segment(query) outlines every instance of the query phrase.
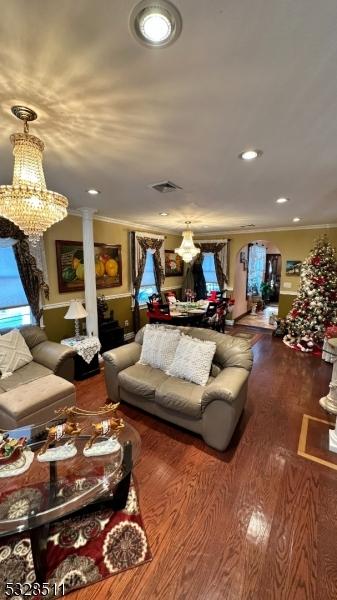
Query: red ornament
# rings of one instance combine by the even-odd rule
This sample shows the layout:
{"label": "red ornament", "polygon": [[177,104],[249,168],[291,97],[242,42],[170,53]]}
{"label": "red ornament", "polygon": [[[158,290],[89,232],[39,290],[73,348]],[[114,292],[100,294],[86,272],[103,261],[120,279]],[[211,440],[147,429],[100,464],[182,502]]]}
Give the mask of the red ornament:
{"label": "red ornament", "polygon": [[321,258],[318,256],[311,258],[311,264],[315,266],[316,266],[320,265],[321,261]]}

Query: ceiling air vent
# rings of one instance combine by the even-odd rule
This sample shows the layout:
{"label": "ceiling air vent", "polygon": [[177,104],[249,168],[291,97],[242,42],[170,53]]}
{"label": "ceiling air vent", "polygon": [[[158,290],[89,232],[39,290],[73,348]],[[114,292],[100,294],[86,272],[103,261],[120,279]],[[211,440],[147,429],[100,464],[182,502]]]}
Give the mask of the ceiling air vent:
{"label": "ceiling air vent", "polygon": [[176,190],[180,190],[183,188],[168,180],[167,181],[163,181],[158,183],[152,184],[151,184],[147,187],[149,187],[156,190],[161,193],[166,193],[171,192]]}

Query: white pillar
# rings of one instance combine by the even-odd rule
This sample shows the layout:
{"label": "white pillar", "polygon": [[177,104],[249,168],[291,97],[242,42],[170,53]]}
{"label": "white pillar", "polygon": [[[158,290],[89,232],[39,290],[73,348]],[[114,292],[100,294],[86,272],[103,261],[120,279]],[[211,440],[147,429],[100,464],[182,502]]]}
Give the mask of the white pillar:
{"label": "white pillar", "polygon": [[88,207],[83,207],[79,209],[82,215],[83,239],[84,265],[85,299],[85,306],[88,313],[86,320],[87,335],[98,335],[98,323],[97,310],[96,287],[95,256],[94,246],[93,223],[93,216],[97,211],[96,209]]}

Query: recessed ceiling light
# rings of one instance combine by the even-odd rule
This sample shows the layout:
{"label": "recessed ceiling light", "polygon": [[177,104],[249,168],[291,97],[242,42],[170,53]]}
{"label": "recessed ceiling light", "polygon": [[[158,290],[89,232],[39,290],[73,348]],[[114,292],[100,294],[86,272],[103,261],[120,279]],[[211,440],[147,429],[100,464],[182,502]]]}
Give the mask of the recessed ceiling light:
{"label": "recessed ceiling light", "polygon": [[88,194],[93,195],[97,195],[101,192],[99,190],[95,189],[88,189],[87,192]]}
{"label": "recessed ceiling light", "polygon": [[169,213],[165,212],[162,212],[158,214],[161,216],[169,216]]}
{"label": "recessed ceiling light", "polygon": [[301,219],[298,217],[294,217],[293,220],[293,222],[299,222]]}
{"label": "recessed ceiling light", "polygon": [[289,201],[289,198],[283,197],[281,197],[277,199],[276,202],[276,203],[281,204],[285,203]]}
{"label": "recessed ceiling light", "polygon": [[249,149],[239,154],[239,158],[246,161],[250,161],[262,156],[263,152],[261,150],[253,149]]}
{"label": "recessed ceiling light", "polygon": [[143,44],[152,47],[164,47],[174,42],[181,33],[182,23],[181,15],[175,6],[168,0],[143,0],[136,5],[131,13],[129,23],[130,29],[135,38]]}

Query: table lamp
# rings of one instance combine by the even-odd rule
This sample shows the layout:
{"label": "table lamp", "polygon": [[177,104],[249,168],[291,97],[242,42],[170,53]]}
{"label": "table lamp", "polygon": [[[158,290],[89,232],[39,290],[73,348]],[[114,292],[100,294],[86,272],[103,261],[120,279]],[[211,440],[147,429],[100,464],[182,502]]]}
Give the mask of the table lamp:
{"label": "table lamp", "polygon": [[75,319],[75,337],[77,340],[80,338],[79,323],[79,319],[84,318],[89,315],[79,300],[74,299],[70,301],[70,305],[68,310],[64,317],[66,319]]}

